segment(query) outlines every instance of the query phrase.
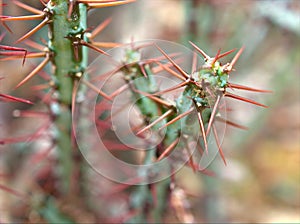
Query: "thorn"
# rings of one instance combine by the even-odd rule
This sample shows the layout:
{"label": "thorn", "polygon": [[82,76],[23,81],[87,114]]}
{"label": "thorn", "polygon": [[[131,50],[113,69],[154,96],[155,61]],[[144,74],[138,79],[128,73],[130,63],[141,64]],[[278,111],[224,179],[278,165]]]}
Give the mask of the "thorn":
{"label": "thorn", "polygon": [[157,119],[150,124],[145,127],[136,133],[136,135],[139,135],[152,127],[164,119],[172,113],[173,113],[173,109],[170,109],[167,111]]}
{"label": "thorn", "polygon": [[169,57],[159,46],[155,44],[156,48],[170,61],[173,65],[181,74],[184,78],[188,79],[189,77],[189,76],[180,66],[176,64],[174,60]]}
{"label": "thorn", "polygon": [[241,85],[238,84],[228,83],[228,87],[230,88],[237,89],[246,90],[255,92],[268,93],[273,93],[273,91],[267,90],[262,90],[254,88]]}
{"label": "thorn", "polygon": [[187,150],[189,161],[189,163],[192,168],[194,173],[196,173],[197,169],[196,165],[193,160],[192,154],[187,141],[185,141],[186,145],[185,149]]}
{"label": "thorn", "polygon": [[111,94],[110,95],[109,97],[112,99],[116,96],[123,92],[124,91],[130,87],[128,86],[130,85],[126,84],[122,86],[115,91]]}
{"label": "thorn", "polygon": [[159,157],[157,160],[158,161],[159,161],[166,157],[176,146],[179,141],[179,138],[176,138],[164,151]]}
{"label": "thorn", "polygon": [[211,65],[214,65],[217,60],[218,60],[221,50],[222,49],[219,49],[216,55],[211,63]]}
{"label": "thorn", "polygon": [[32,13],[39,14],[44,14],[44,12],[28,5],[16,0],[13,0],[14,3],[18,6]]}
{"label": "thorn", "polygon": [[[79,86],[79,82],[78,79],[74,79],[73,85],[72,96],[72,107],[71,112],[73,119],[75,116],[74,110],[75,108],[76,100],[76,96],[77,90]],[[72,127],[72,129],[74,133],[74,137],[75,135],[75,131]]]}
{"label": "thorn", "polygon": [[4,21],[17,21],[32,20],[39,20],[45,18],[45,15],[43,14],[38,14],[40,15],[36,15],[20,16],[15,17],[11,16],[6,16],[0,20]]}
{"label": "thorn", "polygon": [[7,31],[8,29],[8,32],[12,34],[13,32],[12,31],[5,22],[1,20],[1,19],[0,17],[0,21],[5,28]]}
{"label": "thorn", "polygon": [[219,55],[217,59],[218,60],[230,54],[236,50],[236,48],[233,49]]}
{"label": "thorn", "polygon": [[192,42],[190,41],[188,42],[203,56],[205,61],[208,61],[210,58],[207,54],[196,45]]}
{"label": "thorn", "polygon": [[47,7],[47,5],[43,0],[39,0],[41,3],[42,4],[46,7]]}
{"label": "thorn", "polygon": [[1,52],[0,55],[5,55],[10,56],[12,57],[7,57],[0,59],[0,61],[5,61],[14,60],[18,59],[23,58],[23,60],[22,64],[26,63],[25,62],[25,59],[28,58],[44,58],[47,54],[46,52],[28,53],[27,52],[26,57],[22,55],[16,54],[18,52]]}
{"label": "thorn", "polygon": [[121,43],[107,42],[96,42],[93,41],[91,42],[92,44],[93,45],[97,47],[104,48],[113,48],[118,47],[122,45]]}
{"label": "thorn", "polygon": [[0,55],[6,55],[11,56],[9,55],[17,56],[20,51],[23,51],[22,55],[23,59],[22,65],[24,65],[27,54],[27,50],[23,48],[14,47],[10,46],[6,46],[0,45],[0,49],[14,51],[16,52],[0,52]]}
{"label": "thorn", "polygon": [[47,118],[49,117],[49,113],[40,111],[24,110],[14,110],[13,112],[13,116],[15,117],[19,117],[36,118]]}
{"label": "thorn", "polygon": [[45,51],[46,46],[40,44],[36,42],[29,39],[27,40],[25,40],[24,43],[25,44],[30,47],[40,51]]}
{"label": "thorn", "polygon": [[96,92],[100,95],[104,97],[106,99],[110,101],[111,101],[113,100],[109,97],[111,96],[109,96],[102,91],[100,90],[95,86],[91,83],[84,79],[81,79],[82,82],[87,86]]}
{"label": "thorn", "polygon": [[112,20],[112,18],[110,17],[108,18],[98,25],[90,34],[89,39],[94,39],[96,35],[97,35],[103,30],[107,27]]}
{"label": "thorn", "polygon": [[231,72],[235,63],[236,63],[238,59],[242,53],[244,49],[244,45],[237,53],[232,60],[229,65],[227,69],[225,69],[229,72]]}
{"label": "thorn", "polygon": [[18,197],[22,197],[21,198],[25,197],[25,195],[15,190],[1,184],[0,185],[0,189],[14,195]]}
{"label": "thorn", "polygon": [[193,55],[192,68],[191,74],[195,73],[197,68],[197,53],[195,52],[193,52]]}
{"label": "thorn", "polygon": [[15,89],[18,88],[25,83],[39,72],[49,61],[49,56],[46,56],[46,57],[36,68],[21,81],[15,88]]}
{"label": "thorn", "polygon": [[168,89],[157,92],[152,95],[160,95],[165,93],[170,92],[183,87],[187,85],[189,82],[187,81],[183,82],[182,82]]}
{"label": "thorn", "polygon": [[165,100],[151,94],[143,92],[133,87],[132,86],[133,90],[134,91],[142,95],[147,97],[156,102],[165,106],[169,108],[172,108],[173,106],[173,105]]}
{"label": "thorn", "polygon": [[168,126],[174,123],[184,117],[188,115],[194,111],[194,108],[190,108],[189,110],[179,115],[170,121],[166,123],[166,124],[159,128],[159,131]]}
{"label": "thorn", "polygon": [[216,117],[216,120],[227,124],[232,126],[238,128],[245,130],[249,130],[248,129],[246,126],[240,125],[231,121],[229,121],[220,117]]}
{"label": "thorn", "polygon": [[224,96],[232,98],[246,102],[257,105],[263,107],[268,108],[268,106],[264,105],[250,99],[249,99],[235,95],[231,93],[228,93],[228,92],[224,94]]}
{"label": "thorn", "polygon": [[200,128],[202,135],[203,140],[206,153],[208,154],[208,149],[207,138],[205,132],[204,125],[200,111],[198,111],[197,114],[198,119],[200,126]]}
{"label": "thorn", "polygon": [[35,33],[39,30],[50,21],[49,20],[48,18],[45,18],[43,21],[30,31],[26,34],[17,40],[16,43],[18,43],[29,37]]}
{"label": "thorn", "polygon": [[135,2],[135,0],[130,0],[118,1],[108,2],[104,2],[100,0],[100,1],[83,0],[79,0],[77,1],[83,3],[88,4],[89,7],[94,8],[99,8],[115,6],[126,4],[133,2]]}
{"label": "thorn", "polygon": [[140,69],[145,78],[148,78],[148,75],[145,69],[145,64],[139,64]]}
{"label": "thorn", "polygon": [[216,114],[217,110],[221,97],[222,96],[218,95],[212,111],[210,117],[206,132],[206,136],[208,136],[212,125],[214,119]]}
{"label": "thorn", "polygon": [[73,11],[73,10],[75,3],[77,0],[69,0],[68,14],[68,18],[70,18]]}
{"label": "thorn", "polygon": [[213,126],[213,131],[216,142],[219,150],[219,152],[223,161],[225,165],[227,165],[225,157],[222,149],[218,138],[216,129],[214,125]]}
{"label": "thorn", "polygon": [[[160,61],[155,61],[156,65],[157,64],[172,75],[184,81],[186,80],[186,79],[171,69],[165,65],[159,62]],[[158,71],[154,72],[154,73],[158,73],[156,72]]]}
{"label": "thorn", "polygon": [[12,96],[5,94],[1,94],[0,92],[0,97],[7,99],[11,101],[20,102],[29,104],[33,104],[34,103],[28,100]]}
{"label": "thorn", "polygon": [[80,44],[90,48],[98,52],[107,56],[111,56],[109,54],[102,50],[94,46],[93,45],[82,40],[80,40]]}

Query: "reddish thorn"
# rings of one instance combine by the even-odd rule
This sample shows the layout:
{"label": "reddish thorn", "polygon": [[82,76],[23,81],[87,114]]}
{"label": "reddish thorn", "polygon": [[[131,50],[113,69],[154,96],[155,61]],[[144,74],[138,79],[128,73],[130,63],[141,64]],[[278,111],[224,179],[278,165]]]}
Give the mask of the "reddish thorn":
{"label": "reddish thorn", "polygon": [[155,44],[156,48],[170,61],[173,65],[181,74],[184,78],[188,79],[189,77],[189,76],[180,66],[176,64],[176,62],[167,55],[159,46]]}
{"label": "reddish thorn", "polygon": [[179,141],[179,138],[176,138],[164,151],[159,157],[157,160],[158,161],[159,161],[166,157],[176,146]]}
{"label": "reddish thorn", "polygon": [[232,71],[233,67],[242,53],[244,49],[244,45],[237,53],[232,60],[229,65],[227,69],[228,72]]}
{"label": "reddish thorn", "polygon": [[18,197],[23,197],[21,198],[25,197],[25,195],[15,190],[1,184],[0,185],[0,189],[5,191]]}
{"label": "reddish thorn", "polygon": [[197,169],[196,165],[193,160],[192,154],[187,141],[184,143],[186,143],[186,147],[185,147],[187,151],[189,159],[189,163],[192,168],[194,173],[198,170]]}
{"label": "reddish thorn", "polygon": [[20,102],[29,104],[33,104],[31,101],[16,97],[10,96],[11,95],[1,94],[0,92],[0,97],[6,98],[7,99],[11,101]]}
{"label": "reddish thorn", "polygon": [[200,126],[200,131],[201,129],[202,136],[204,143],[206,153],[208,154],[208,147],[206,135],[204,125],[201,114],[200,112],[197,112],[197,115]]}
{"label": "reddish thorn", "polygon": [[84,79],[81,79],[82,82],[90,88],[96,92],[100,95],[104,97],[106,99],[110,101],[112,101],[111,97],[107,95],[107,94],[100,90],[95,86],[91,83]]}
{"label": "reddish thorn", "polygon": [[210,58],[207,54],[196,45],[192,42],[190,40],[189,42],[203,57],[204,57],[205,61],[209,60]]}
{"label": "reddish thorn", "polygon": [[269,107],[263,104],[261,104],[257,102],[250,99],[249,99],[235,95],[231,93],[228,93],[228,92],[224,94],[224,96],[232,98],[246,102],[257,105],[263,107],[267,108]]}
{"label": "reddish thorn", "polygon": [[227,165],[225,157],[222,149],[218,138],[216,129],[214,125],[213,126],[213,131],[214,135],[218,148],[220,154],[223,161],[225,165]]}
{"label": "reddish thorn", "polygon": [[217,110],[221,97],[222,96],[218,95],[214,106],[212,111],[210,117],[206,132],[206,136],[208,136],[212,125],[214,119],[217,112]]}
{"label": "reddish thorn", "polygon": [[193,52],[193,57],[192,66],[192,70],[191,74],[194,74],[192,73],[196,72],[197,66],[197,53],[195,52]]}
{"label": "reddish thorn", "polygon": [[17,40],[16,43],[18,43],[31,36],[39,30],[49,22],[49,19],[47,18],[46,17],[43,21],[30,31],[26,34]]}
{"label": "reddish thorn", "polygon": [[166,123],[166,124],[159,128],[159,131],[168,126],[172,124],[177,121],[193,112],[194,108],[190,108],[189,110],[181,114],[180,114],[176,117],[170,121]]}
{"label": "reddish thorn", "polygon": [[183,87],[187,85],[189,82],[185,81],[185,82],[180,83],[168,89],[154,93],[153,95],[160,95],[165,93],[170,92]]}
{"label": "reddish thorn", "polygon": [[229,88],[238,89],[250,91],[256,92],[267,93],[273,93],[273,91],[267,90],[262,90],[254,88],[241,85],[238,84],[228,83],[228,86]]}
{"label": "reddish thorn", "polygon": [[134,91],[142,95],[147,97],[156,102],[165,106],[169,108],[173,107],[174,106],[170,103],[164,100],[163,99],[156,96],[152,95],[148,93],[143,92],[133,87],[132,86],[133,90]]}
{"label": "reddish thorn", "polygon": [[104,29],[107,27],[112,20],[112,18],[110,17],[108,18],[98,25],[91,33],[89,38],[92,39]]}
{"label": "reddish thorn", "polygon": [[14,3],[18,6],[32,13],[39,14],[44,14],[44,12],[28,5],[16,0],[13,0]]}
{"label": "reddish thorn", "polygon": [[139,65],[140,68],[142,73],[146,79],[148,76],[145,70],[144,65]]}
{"label": "reddish thorn", "polygon": [[20,87],[20,86],[24,84],[30,79],[34,76],[42,69],[44,68],[49,61],[49,56],[46,56],[46,57],[36,68],[21,81],[15,88],[15,89]]}
{"label": "reddish thorn", "polygon": [[224,53],[223,53],[218,56],[217,60],[221,59],[221,58],[226,56],[230,54],[236,50],[237,49],[233,49],[228,51]]}
{"label": "reddish thorn", "polygon": [[[187,80],[179,74],[174,71],[167,66],[163,64],[158,61],[155,61],[155,63],[159,65],[161,67],[166,71],[170,73],[172,75],[184,81]],[[155,71],[157,70],[153,71],[153,73],[157,73],[160,71]]]}
{"label": "reddish thorn", "polygon": [[216,55],[211,63],[211,65],[214,65],[217,60],[218,60],[221,50],[222,49],[219,49]]}
{"label": "reddish thorn", "polygon": [[102,50],[94,46],[93,45],[82,40],[81,39],[80,44],[90,48],[98,52],[107,56],[111,56],[109,54]]}
{"label": "reddish thorn", "polygon": [[136,135],[139,135],[152,127],[164,119],[172,113],[173,113],[173,109],[171,109],[167,111],[157,119],[145,127],[141,130],[136,133]]}
{"label": "reddish thorn", "polygon": [[240,125],[234,122],[230,121],[229,121],[220,117],[216,117],[216,120],[227,124],[232,126],[238,128],[245,130],[249,130],[248,129],[246,126]]}

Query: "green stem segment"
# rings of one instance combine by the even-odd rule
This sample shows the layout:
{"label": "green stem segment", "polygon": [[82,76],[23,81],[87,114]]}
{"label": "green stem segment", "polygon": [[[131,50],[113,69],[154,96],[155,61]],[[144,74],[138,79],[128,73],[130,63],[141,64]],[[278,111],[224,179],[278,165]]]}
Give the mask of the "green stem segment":
{"label": "green stem segment", "polygon": [[76,46],[76,40],[82,39],[87,26],[87,9],[86,5],[82,4],[75,5],[71,14],[70,17],[68,16],[69,4],[69,0],[53,0],[48,3],[48,8],[51,15],[51,19],[49,37],[49,49],[53,52],[54,56],[52,61],[55,69],[53,78],[56,84],[57,103],[53,103],[51,108],[54,115],[54,120],[57,131],[57,136],[56,140],[58,149],[60,172],[62,183],[62,193],[70,192],[70,183],[72,176],[72,171],[74,167],[73,160],[72,137],[71,133],[72,121],[71,113],[72,101],[72,94],[75,75],[84,71],[87,65],[87,58],[88,56],[86,48],[78,45]]}

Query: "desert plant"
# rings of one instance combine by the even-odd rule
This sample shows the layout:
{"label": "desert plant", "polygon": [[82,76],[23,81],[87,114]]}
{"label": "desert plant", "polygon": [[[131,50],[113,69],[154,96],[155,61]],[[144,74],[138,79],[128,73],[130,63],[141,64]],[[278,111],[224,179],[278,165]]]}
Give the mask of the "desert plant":
{"label": "desert plant", "polygon": [[[44,91],[48,91],[52,95],[45,100],[48,110],[47,116],[51,125],[51,150],[55,148],[57,156],[42,179],[53,178],[51,191],[43,185],[39,196],[43,198],[36,204],[33,197],[28,200],[30,209],[36,209],[41,219],[49,222],[78,221],[73,209],[67,209],[59,205],[84,204],[84,212],[92,213],[94,209],[89,200],[81,201],[88,192],[86,185],[87,177],[86,165],[80,153],[76,140],[85,144],[88,149],[97,148],[87,130],[86,121],[76,122],[75,130],[72,129],[72,118],[82,120],[82,116],[93,122],[96,120],[98,133],[101,133],[101,139],[107,139],[106,146],[110,152],[115,147],[123,150],[122,140],[117,142],[111,139],[115,132],[111,121],[116,115],[109,117],[115,99],[128,90],[141,119],[130,131],[147,143],[146,151],[137,155],[132,154],[133,158],[143,158],[139,165],[151,165],[154,161],[159,164],[152,169],[138,169],[135,179],[121,181],[119,188],[123,190],[129,188],[128,211],[117,221],[137,222],[161,222],[167,205],[175,194],[177,189],[172,177],[178,166],[186,162],[195,172],[200,171],[210,174],[206,169],[195,162],[195,158],[210,154],[209,139],[215,139],[213,147],[217,149],[226,165],[215,121],[245,129],[242,125],[236,124],[220,116],[225,109],[221,101],[225,96],[265,107],[264,105],[231,93],[227,89],[238,89],[259,92],[269,92],[236,84],[229,83],[229,75],[242,52],[242,47],[230,62],[223,65],[218,60],[230,54],[235,50],[223,53],[219,52],[212,58],[191,42],[194,50],[187,58],[191,68],[189,72],[180,65],[182,60],[187,60],[178,53],[166,53],[159,42],[151,41],[141,44],[132,43],[119,48],[125,57],[118,59],[113,58],[114,51],[104,52],[101,47],[118,45],[111,43],[107,45],[95,42],[94,37],[109,23],[107,19],[91,32],[87,26],[87,13],[89,9],[127,4],[132,1],[62,0],[51,0],[46,3],[41,1],[44,6],[43,10],[36,9],[18,1],[12,2],[36,15],[17,17],[2,15],[1,22],[8,29],[8,21],[29,20],[43,20],[40,24],[20,38],[16,42],[24,42],[42,52],[31,52],[20,47],[1,45],[3,60],[17,59],[42,58],[41,63],[32,70],[16,87],[19,88],[42,71],[49,62],[53,65],[48,84],[39,88]],[[90,78],[89,74],[94,72],[93,67],[87,69],[88,47],[103,55],[99,60],[104,61],[103,68],[111,62],[113,68],[101,72],[96,66],[98,76]],[[44,47],[27,39],[44,26],[48,26],[49,38]],[[168,78],[177,80],[177,84],[162,90],[156,77],[160,71]],[[96,115],[90,114],[86,107],[91,90],[96,96]],[[123,85],[113,91],[102,82],[116,82],[115,76],[121,77]],[[146,133],[151,130],[160,140],[158,144],[152,145],[153,136],[149,140]],[[164,95],[182,88],[184,90],[172,100]],[[125,152],[129,154],[136,145],[125,145]],[[198,52],[204,59],[204,65],[198,65]],[[191,219],[185,218],[184,214],[178,215],[181,221],[187,222]],[[11,99],[27,103],[30,101],[10,97]],[[6,143],[8,139],[2,138],[0,142]],[[151,55],[150,51],[155,51],[157,55]],[[37,140],[36,132],[32,140]],[[46,128],[50,130],[49,122]]]}

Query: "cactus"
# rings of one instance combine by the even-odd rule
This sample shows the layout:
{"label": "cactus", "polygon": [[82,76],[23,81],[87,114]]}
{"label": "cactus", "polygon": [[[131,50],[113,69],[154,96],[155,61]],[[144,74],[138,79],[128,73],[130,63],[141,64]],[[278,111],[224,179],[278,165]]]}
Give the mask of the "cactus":
{"label": "cactus", "polygon": [[[226,161],[215,124],[216,121],[244,129],[246,127],[234,123],[221,117],[222,106],[221,101],[225,96],[260,106],[267,106],[231,93],[227,89],[238,89],[259,92],[269,92],[228,82],[229,75],[242,52],[243,48],[239,50],[230,62],[223,65],[218,60],[234,52],[234,49],[224,53],[219,51],[214,57],[210,57],[197,46],[191,42],[194,49],[189,64],[193,67],[188,72],[175,61],[184,59],[180,55],[167,53],[155,42],[136,46],[132,44],[123,48],[125,57],[119,61],[110,56],[110,51],[106,52],[99,48],[107,46],[111,47],[118,45],[111,43],[107,45],[95,42],[93,38],[109,23],[109,19],[100,24],[93,32],[88,32],[87,21],[88,9],[113,6],[129,3],[133,0],[116,1],[70,0],[51,0],[44,4],[44,10],[39,10],[18,1],[13,2],[36,15],[15,17],[1,15],[1,22],[8,29],[7,22],[22,20],[42,20],[40,24],[20,38],[17,42],[27,41],[28,45],[40,50],[42,52],[30,52],[23,48],[0,45],[2,60],[23,59],[23,65],[26,59],[39,57],[43,60],[16,86],[19,88],[40,72],[49,62],[54,66],[50,74],[52,80],[41,90],[50,89],[51,97],[45,101],[49,110],[48,116],[53,126],[53,135],[50,149],[56,148],[57,153],[58,175],[54,178],[58,179],[59,191],[54,193],[59,196],[47,198],[48,194],[44,192],[42,202],[37,205],[37,210],[42,219],[51,222],[62,222],[76,221],[69,212],[65,212],[59,209],[60,201],[70,205],[75,194],[83,197],[87,192],[83,183],[87,180],[85,163],[79,151],[81,145],[76,143],[84,140],[87,148],[100,147],[90,142],[85,122],[78,122],[72,130],[72,119],[79,119],[89,113],[85,107],[85,103],[80,98],[88,100],[88,91],[96,92],[97,99],[96,110],[98,126],[103,138],[114,135],[113,127],[108,114],[112,109],[112,102],[127,89],[134,104],[142,118],[142,124],[131,130],[138,138],[146,139],[146,133],[151,130],[161,141],[155,145],[149,144],[142,156],[142,162],[138,165],[165,164],[151,169],[141,169],[135,180],[120,184],[121,189],[130,187],[128,203],[129,212],[121,218],[121,222],[162,222],[168,202],[175,196],[176,184],[174,180],[174,173],[180,164],[186,163],[196,172],[210,173],[196,162],[197,158],[210,153],[209,139],[214,138],[217,149],[226,165]],[[119,66],[100,76],[100,83],[104,78],[114,80],[116,74],[121,74],[121,79],[125,82],[123,86],[113,91],[98,87],[94,78],[88,76],[94,71],[88,68],[88,47],[102,55],[101,60],[111,62]],[[27,39],[47,24],[49,36],[46,48]],[[179,83],[166,89],[160,89],[160,85],[156,78],[158,72],[162,72]],[[0,97],[24,103],[31,103],[30,101],[6,95],[0,93]],[[113,147],[122,148],[122,143],[108,140],[107,145],[110,151]],[[173,100],[165,97],[165,93],[170,93],[182,89],[181,93]],[[142,53],[148,52],[149,48],[159,56],[144,57]],[[204,65],[197,65],[198,53],[204,58]],[[88,201],[84,201],[86,212],[92,212]],[[125,152],[131,153],[133,147],[125,146]],[[190,142],[195,142],[196,153],[191,148]],[[6,144],[8,139],[0,139],[0,143]],[[2,189],[9,190],[4,187],[0,185]],[[49,172],[53,175],[54,169]],[[162,172],[161,168],[167,169]]]}

